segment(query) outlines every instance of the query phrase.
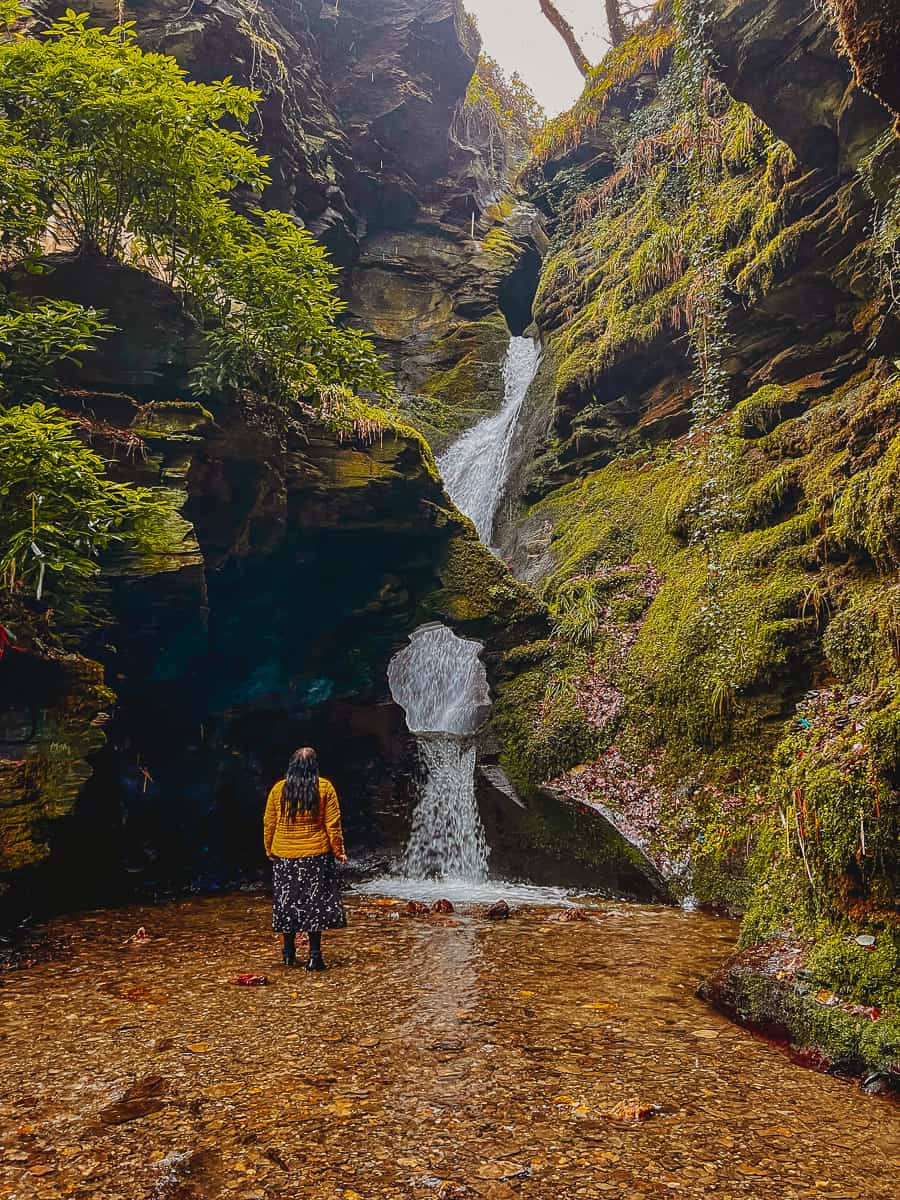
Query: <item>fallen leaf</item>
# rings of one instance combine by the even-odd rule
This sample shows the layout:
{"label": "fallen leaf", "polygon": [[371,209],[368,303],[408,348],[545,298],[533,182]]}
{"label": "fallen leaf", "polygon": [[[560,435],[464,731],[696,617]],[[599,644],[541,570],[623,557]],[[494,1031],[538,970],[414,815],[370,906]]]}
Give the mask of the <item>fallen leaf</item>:
{"label": "fallen leaf", "polygon": [[235,1081],[224,1081],[221,1083],[215,1084],[203,1090],[202,1095],[209,1099],[215,1099],[226,1098],[236,1094],[242,1090],[243,1085]]}
{"label": "fallen leaf", "polygon": [[611,1109],[602,1110],[600,1115],[613,1120],[644,1121],[658,1115],[662,1110],[659,1105],[643,1103],[636,1098],[621,1101]]}
{"label": "fallen leaf", "polygon": [[207,1043],[194,1043],[187,1046],[188,1051],[195,1054],[208,1053],[213,1047]]}
{"label": "fallen leaf", "polygon": [[715,1029],[704,1028],[692,1031],[690,1036],[702,1039],[712,1039],[720,1036],[719,1031]]}

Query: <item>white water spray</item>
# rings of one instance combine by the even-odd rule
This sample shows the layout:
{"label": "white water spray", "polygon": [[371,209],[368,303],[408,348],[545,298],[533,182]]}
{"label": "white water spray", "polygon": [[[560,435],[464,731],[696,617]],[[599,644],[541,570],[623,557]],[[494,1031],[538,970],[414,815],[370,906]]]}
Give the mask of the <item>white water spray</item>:
{"label": "white water spray", "polygon": [[415,734],[440,732],[464,736],[473,734],[482,722],[490,706],[490,695],[484,666],[479,657],[481,643],[458,637],[446,626],[436,623],[420,627],[411,635],[409,645],[395,656],[389,665],[388,678],[392,697],[405,710],[408,729]]}
{"label": "white water spray", "polygon": [[[392,659],[388,673],[392,696],[405,710],[408,728],[414,733],[425,774],[420,798],[415,811],[410,838],[401,865],[406,881],[440,880],[443,888],[449,883],[465,889],[486,882],[488,851],[475,793],[476,746],[473,737],[489,712],[490,696],[485,668],[479,657],[480,643],[459,637],[442,624],[431,624],[412,633],[409,645]],[[456,506],[473,520],[482,542],[489,543],[507,475],[510,443],[529,386],[537,370],[540,354],[538,344],[526,338],[512,338],[503,370],[505,403],[496,415],[484,419],[460,437],[438,461],[446,487]]]}

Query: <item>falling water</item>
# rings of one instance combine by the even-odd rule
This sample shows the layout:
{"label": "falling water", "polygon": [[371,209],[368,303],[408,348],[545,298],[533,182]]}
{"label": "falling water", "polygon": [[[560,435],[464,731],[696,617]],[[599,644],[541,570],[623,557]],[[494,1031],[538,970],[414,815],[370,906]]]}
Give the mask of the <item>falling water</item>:
{"label": "falling water", "polygon": [[537,341],[522,337],[512,337],[503,368],[504,402],[499,412],[482,420],[466,432],[439,458],[438,463],[447,491],[458,508],[471,518],[483,543],[490,545],[497,510],[507,478],[510,445],[524,399],[537,371],[540,359],[540,347]]}
{"label": "falling water", "polygon": [[484,719],[490,706],[490,697],[485,668],[479,657],[481,643],[459,637],[445,626],[435,623],[418,628],[411,636],[409,645],[395,656],[389,665],[388,678],[392,696],[405,710],[408,729],[414,733],[444,733],[464,736],[473,734]]}
{"label": "falling water", "polygon": [[476,752],[473,740],[445,735],[419,735],[417,743],[426,773],[421,796],[415,811],[410,838],[403,858],[402,869],[405,877],[411,879],[434,878],[476,882],[486,880],[488,854],[484,831],[478,810],[474,786]]}
{"label": "falling water", "polygon": [[490,697],[485,668],[479,657],[480,643],[460,638],[444,625],[432,624],[414,631],[408,646],[391,661],[388,676],[393,698],[404,708],[409,729],[417,735],[416,742],[425,773],[421,797],[415,811],[410,839],[403,860],[403,874],[411,879],[450,878],[478,881],[487,878],[487,850],[474,792],[475,752],[473,736],[489,710]]}
{"label": "falling water", "polygon": [[[470,887],[486,881],[488,851],[475,793],[476,750],[474,736],[490,709],[490,694],[479,643],[459,637],[442,624],[430,624],[413,632],[408,646],[394,657],[387,672],[392,695],[405,711],[408,728],[414,733],[425,776],[402,866],[405,880],[435,880]],[[536,373],[540,354],[538,344],[530,339],[512,337],[503,369],[504,403],[499,413],[484,419],[460,437],[438,461],[447,490],[459,509],[472,518],[482,542],[489,543],[508,468],[509,446],[527,390]]]}

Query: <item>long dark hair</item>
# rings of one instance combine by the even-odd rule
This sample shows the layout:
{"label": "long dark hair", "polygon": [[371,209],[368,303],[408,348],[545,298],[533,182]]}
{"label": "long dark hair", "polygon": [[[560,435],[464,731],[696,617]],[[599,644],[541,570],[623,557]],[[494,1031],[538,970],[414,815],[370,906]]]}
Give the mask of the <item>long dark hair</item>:
{"label": "long dark hair", "polygon": [[292,822],[296,820],[298,815],[310,815],[319,809],[319,771],[316,751],[309,746],[296,750],[289,761],[281,801],[282,815]]}

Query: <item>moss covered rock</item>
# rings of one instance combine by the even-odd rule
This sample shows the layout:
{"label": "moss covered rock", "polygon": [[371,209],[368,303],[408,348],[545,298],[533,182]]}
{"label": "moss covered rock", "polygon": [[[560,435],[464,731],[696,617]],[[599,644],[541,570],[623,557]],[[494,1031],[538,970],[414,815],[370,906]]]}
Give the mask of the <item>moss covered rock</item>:
{"label": "moss covered rock", "polygon": [[0,623],[17,641],[0,658],[0,878],[0,895],[7,890],[13,878],[49,857],[54,825],[71,813],[92,770],[90,759],[105,743],[104,729],[115,698],[105,683],[101,664],[59,648],[43,619],[7,600],[0,609]]}

